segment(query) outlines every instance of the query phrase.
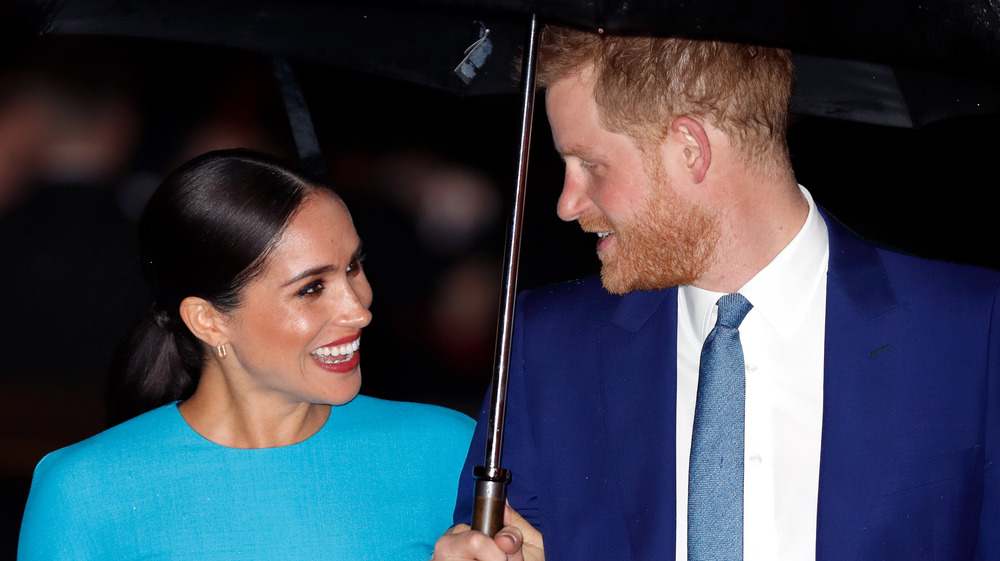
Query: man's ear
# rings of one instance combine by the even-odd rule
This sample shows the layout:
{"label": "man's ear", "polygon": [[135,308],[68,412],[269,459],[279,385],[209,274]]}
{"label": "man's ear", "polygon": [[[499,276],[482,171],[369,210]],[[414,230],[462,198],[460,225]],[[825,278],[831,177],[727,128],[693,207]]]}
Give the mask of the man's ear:
{"label": "man's ear", "polygon": [[180,305],[179,314],[184,323],[196,337],[212,347],[228,342],[222,315],[210,302],[198,297],[188,297],[183,299]]}
{"label": "man's ear", "polygon": [[712,159],[711,147],[707,133],[701,124],[691,117],[683,116],[674,119],[670,126],[667,145],[677,146],[681,151],[684,170],[688,172],[692,181],[697,184],[703,181],[711,165]]}

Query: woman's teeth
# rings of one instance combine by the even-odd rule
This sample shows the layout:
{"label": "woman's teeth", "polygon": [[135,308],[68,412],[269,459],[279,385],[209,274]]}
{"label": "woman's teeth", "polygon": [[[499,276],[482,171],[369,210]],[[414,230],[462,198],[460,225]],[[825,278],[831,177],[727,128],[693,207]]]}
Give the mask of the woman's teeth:
{"label": "woman's teeth", "polygon": [[311,353],[316,359],[325,364],[335,364],[348,361],[353,358],[354,353],[360,348],[360,337],[351,342],[341,345],[322,347],[315,350]]}

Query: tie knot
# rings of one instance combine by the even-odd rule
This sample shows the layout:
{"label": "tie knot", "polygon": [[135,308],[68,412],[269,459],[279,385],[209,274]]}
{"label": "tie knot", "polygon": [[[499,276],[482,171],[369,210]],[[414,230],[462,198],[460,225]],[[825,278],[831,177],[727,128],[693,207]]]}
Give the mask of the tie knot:
{"label": "tie knot", "polygon": [[753,306],[745,297],[738,293],[733,293],[722,296],[718,301],[718,312],[717,325],[721,325],[732,328],[738,328],[746,316]]}

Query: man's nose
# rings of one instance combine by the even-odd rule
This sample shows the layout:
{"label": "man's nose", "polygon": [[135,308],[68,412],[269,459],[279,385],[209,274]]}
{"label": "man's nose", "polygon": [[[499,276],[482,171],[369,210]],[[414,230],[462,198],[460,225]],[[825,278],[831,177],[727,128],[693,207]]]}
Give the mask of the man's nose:
{"label": "man's nose", "polygon": [[563,188],[557,204],[557,214],[559,218],[565,221],[572,221],[577,220],[587,205],[587,200],[586,191],[583,186],[581,181],[567,168],[564,178]]}

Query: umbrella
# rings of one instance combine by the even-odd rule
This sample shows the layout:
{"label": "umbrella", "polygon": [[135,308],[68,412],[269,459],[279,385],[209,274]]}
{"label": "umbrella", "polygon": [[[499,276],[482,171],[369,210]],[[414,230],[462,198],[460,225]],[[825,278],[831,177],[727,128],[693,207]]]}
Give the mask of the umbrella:
{"label": "umbrella", "polygon": [[901,0],[848,3],[825,0],[804,3],[785,0],[687,2],[673,1],[638,3],[625,0],[442,0],[357,2],[306,0],[178,0],[168,3],[145,0],[13,0],[37,21],[42,33],[148,37],[245,49],[397,79],[463,95],[519,92],[513,62],[524,46],[532,13],[541,20],[621,33],[641,33],[717,39],[788,48],[796,52],[799,81],[791,107],[798,113],[895,126],[920,126],[948,116],[989,113],[1000,108],[994,77],[1000,73],[1000,7],[986,0],[929,0],[918,3]]}
{"label": "umbrella", "polygon": [[[1000,105],[993,79],[1000,67],[1000,6],[987,0],[928,0],[918,3],[901,0],[882,0],[861,4],[819,0],[807,3],[784,0],[637,3],[627,0],[437,0],[365,3],[275,0],[177,0],[167,3],[144,0],[68,0],[41,2],[17,1],[35,16],[43,33],[135,36],[213,44],[272,54],[304,162],[315,161],[319,150],[311,135],[308,115],[287,59],[315,62],[390,77],[464,95],[523,92],[521,143],[515,200],[508,239],[490,427],[485,465],[477,469],[477,494],[474,527],[492,534],[501,527],[504,493],[511,474],[500,467],[507,353],[509,349],[533,99],[533,56],[538,20],[609,32],[681,36],[784,47],[796,51],[800,78],[791,107],[800,113],[902,127],[920,126],[945,117],[995,111]],[[513,76],[514,61],[522,52],[527,54],[520,77]]]}

